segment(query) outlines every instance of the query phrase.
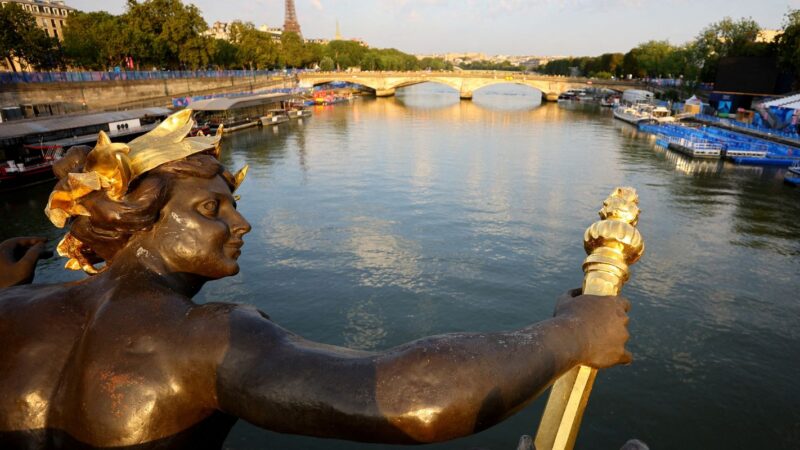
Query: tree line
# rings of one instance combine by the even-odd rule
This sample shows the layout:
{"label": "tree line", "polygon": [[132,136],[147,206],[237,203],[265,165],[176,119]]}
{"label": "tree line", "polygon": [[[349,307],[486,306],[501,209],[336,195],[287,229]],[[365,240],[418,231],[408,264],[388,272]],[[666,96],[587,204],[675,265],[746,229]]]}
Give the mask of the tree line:
{"label": "tree line", "polygon": [[783,69],[800,75],[800,10],[790,10],[786,15],[782,28],[773,42],[763,42],[758,39],[761,28],[754,20],[746,18],[735,20],[727,18],[707,26],[691,41],[681,45],[674,45],[665,40],[652,40],[640,44],[626,53],[608,53],[593,57],[580,57],[555,60],[538,69],[543,73],[553,75],[576,75],[600,78],[622,77],[649,78],[682,78],[688,82],[715,82],[719,60],[728,57],[776,57]]}
{"label": "tree line", "polygon": [[26,61],[31,67],[40,70],[71,67],[92,70],[108,70],[116,67],[141,70],[255,69],[296,68],[319,67],[323,70],[344,69],[358,67],[364,70],[451,70],[453,65],[438,58],[420,59],[395,49],[380,49],[368,48],[354,41],[333,41],[326,44],[306,43],[298,34],[287,32],[276,42],[269,33],[258,30],[251,22],[235,21],[229,27],[229,40],[216,39],[205,34],[208,26],[197,6],[184,4],[179,0],[127,0],[126,13],[115,15],[104,12],[75,12],[67,19],[61,44],[38,28],[32,15],[11,2],[0,13],[0,55],[9,61],[13,58]]}

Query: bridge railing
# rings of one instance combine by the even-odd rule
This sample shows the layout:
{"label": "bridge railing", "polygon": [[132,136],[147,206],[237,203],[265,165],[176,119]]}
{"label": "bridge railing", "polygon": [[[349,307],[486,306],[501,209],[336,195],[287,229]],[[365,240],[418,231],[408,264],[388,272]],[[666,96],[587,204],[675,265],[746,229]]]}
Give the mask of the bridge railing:
{"label": "bridge railing", "polygon": [[23,83],[52,83],[75,82],[111,81],[169,80],[174,79],[213,78],[244,78],[290,76],[299,72],[297,71],[267,70],[200,70],[198,71],[89,71],[73,72],[0,72],[0,84]]}

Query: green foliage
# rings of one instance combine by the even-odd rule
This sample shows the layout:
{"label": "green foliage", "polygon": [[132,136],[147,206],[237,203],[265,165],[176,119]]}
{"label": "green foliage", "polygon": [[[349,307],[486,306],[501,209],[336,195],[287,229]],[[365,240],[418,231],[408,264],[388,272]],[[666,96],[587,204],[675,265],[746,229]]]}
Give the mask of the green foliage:
{"label": "green foliage", "polygon": [[320,59],[319,66],[320,70],[325,71],[331,71],[335,68],[335,64],[332,58],[328,56],[325,56]]}
{"label": "green foliage", "polygon": [[94,70],[103,70],[116,65],[120,65],[127,54],[128,44],[126,39],[124,17],[120,16],[114,16],[106,12],[94,12],[88,13],[74,12],[69,18],[64,29],[63,52],[73,65]]}
{"label": "green foliage", "polygon": [[790,10],[786,15],[782,31],[778,36],[776,40],[776,51],[779,62],[783,68],[793,71],[797,81],[800,76],[800,9],[796,10]]}
{"label": "green foliage", "polygon": [[743,18],[735,21],[727,17],[719,22],[713,23],[703,29],[694,41],[695,60],[701,64],[700,71],[700,78],[704,81],[713,82],[715,79],[719,60],[726,57],[747,56],[757,56],[765,54],[768,50],[767,44],[756,43],[760,27],[754,20]]}
{"label": "green foliage", "polygon": [[130,36],[131,52],[134,60],[147,65],[162,65],[172,69],[196,69],[208,66],[215,48],[212,38],[201,35],[208,26],[195,5],[185,5],[179,0],[149,0],[139,3],[135,0],[128,0],[125,21]]}
{"label": "green foliage", "polygon": [[608,53],[597,57],[586,57],[568,58],[551,61],[539,70],[544,73],[551,75],[572,76],[572,75],[596,77],[613,76],[619,76],[623,66],[625,55],[618,53]]}
{"label": "green foliage", "polygon": [[453,64],[441,58],[435,58],[425,57],[419,61],[419,67],[424,70],[441,71],[447,71],[453,69]]}
{"label": "green foliage", "polygon": [[471,61],[473,62],[459,64],[459,67],[466,70],[489,70],[512,71],[520,71],[524,70],[524,67],[515,65],[508,61],[503,61],[499,63],[496,63],[488,61]]}
{"label": "green foliage", "polygon": [[325,55],[332,58],[337,69],[342,70],[354,67],[359,67],[362,59],[367,49],[358,43],[353,41],[335,40],[327,44]]}
{"label": "green foliage", "polygon": [[650,77],[668,77],[671,73],[668,69],[667,62],[670,55],[675,49],[668,41],[653,41],[643,43],[636,47],[636,54],[639,68],[645,72]]}
{"label": "green foliage", "polygon": [[235,45],[225,40],[219,39],[214,39],[214,46],[215,48],[212,59],[212,64],[219,69],[232,69],[238,67],[239,63],[238,56],[238,50]]}
{"label": "green foliage", "polygon": [[231,23],[231,30],[230,34],[231,42],[237,49],[237,59],[239,64],[249,69],[265,69],[275,67],[279,60],[279,50],[277,45],[273,41],[271,36],[267,33],[257,30],[252,23],[237,22]]}
{"label": "green foliage", "polygon": [[13,63],[13,59],[18,59],[22,64],[26,63],[38,70],[53,69],[63,64],[57,40],[48,36],[45,32],[36,26],[35,18],[29,13],[25,11],[16,3],[9,3],[0,9],[0,58],[4,58],[15,71],[16,69]]}
{"label": "green foliage", "polygon": [[291,32],[284,32],[281,37],[281,49],[280,49],[283,61],[287,67],[298,68],[303,68],[311,61],[310,54],[302,39],[298,34]]}
{"label": "green foliage", "polygon": [[[760,27],[754,20],[743,18],[736,21],[728,18],[705,27],[694,40],[681,46],[675,46],[666,41],[650,41],[640,44],[623,55],[619,53],[605,54],[598,57],[567,58],[550,62],[540,69],[543,73],[562,76],[578,75],[599,77],[609,73],[619,77],[631,76],[637,78],[652,77],[678,78],[683,77],[685,85],[692,87],[701,81],[711,82],[715,80],[719,59],[726,57],[749,56],[767,56],[775,50],[769,44],[756,42]],[[800,11],[789,11],[784,31],[785,41],[780,40],[776,47],[783,48],[782,59],[786,67],[794,67],[800,70]]]}

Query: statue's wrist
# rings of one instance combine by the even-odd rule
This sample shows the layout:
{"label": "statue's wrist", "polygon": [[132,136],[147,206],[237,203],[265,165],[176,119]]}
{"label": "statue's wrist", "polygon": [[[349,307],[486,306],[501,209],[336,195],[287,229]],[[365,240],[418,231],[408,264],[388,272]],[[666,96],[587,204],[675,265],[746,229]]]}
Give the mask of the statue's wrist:
{"label": "statue's wrist", "polygon": [[559,347],[567,357],[570,367],[584,362],[588,356],[591,343],[589,337],[586,332],[587,329],[579,318],[572,316],[561,316],[553,319],[556,323],[556,326],[559,331],[557,338],[560,342]]}

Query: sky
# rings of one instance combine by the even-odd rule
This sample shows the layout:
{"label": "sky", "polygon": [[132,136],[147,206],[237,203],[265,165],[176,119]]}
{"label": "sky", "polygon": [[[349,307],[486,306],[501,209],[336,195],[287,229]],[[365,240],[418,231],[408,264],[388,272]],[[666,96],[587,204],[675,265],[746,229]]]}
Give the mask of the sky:
{"label": "sky", "polygon": [[[706,26],[727,16],[735,19],[746,17],[753,19],[766,29],[780,29],[785,13],[790,9],[800,9],[800,0],[463,0],[295,0],[297,15],[305,38],[333,38],[338,20],[343,38],[363,38],[371,47],[396,48],[407,53],[426,54],[453,52],[480,52],[489,55],[590,56],[608,52],[625,52],[642,42],[650,40],[668,40],[674,44],[681,44],[690,40]],[[198,6],[207,22],[240,20],[252,22],[256,25],[282,26],[284,18],[284,0],[182,0]],[[67,0],[67,4],[83,11],[105,10],[114,14],[124,13],[125,0]]]}

